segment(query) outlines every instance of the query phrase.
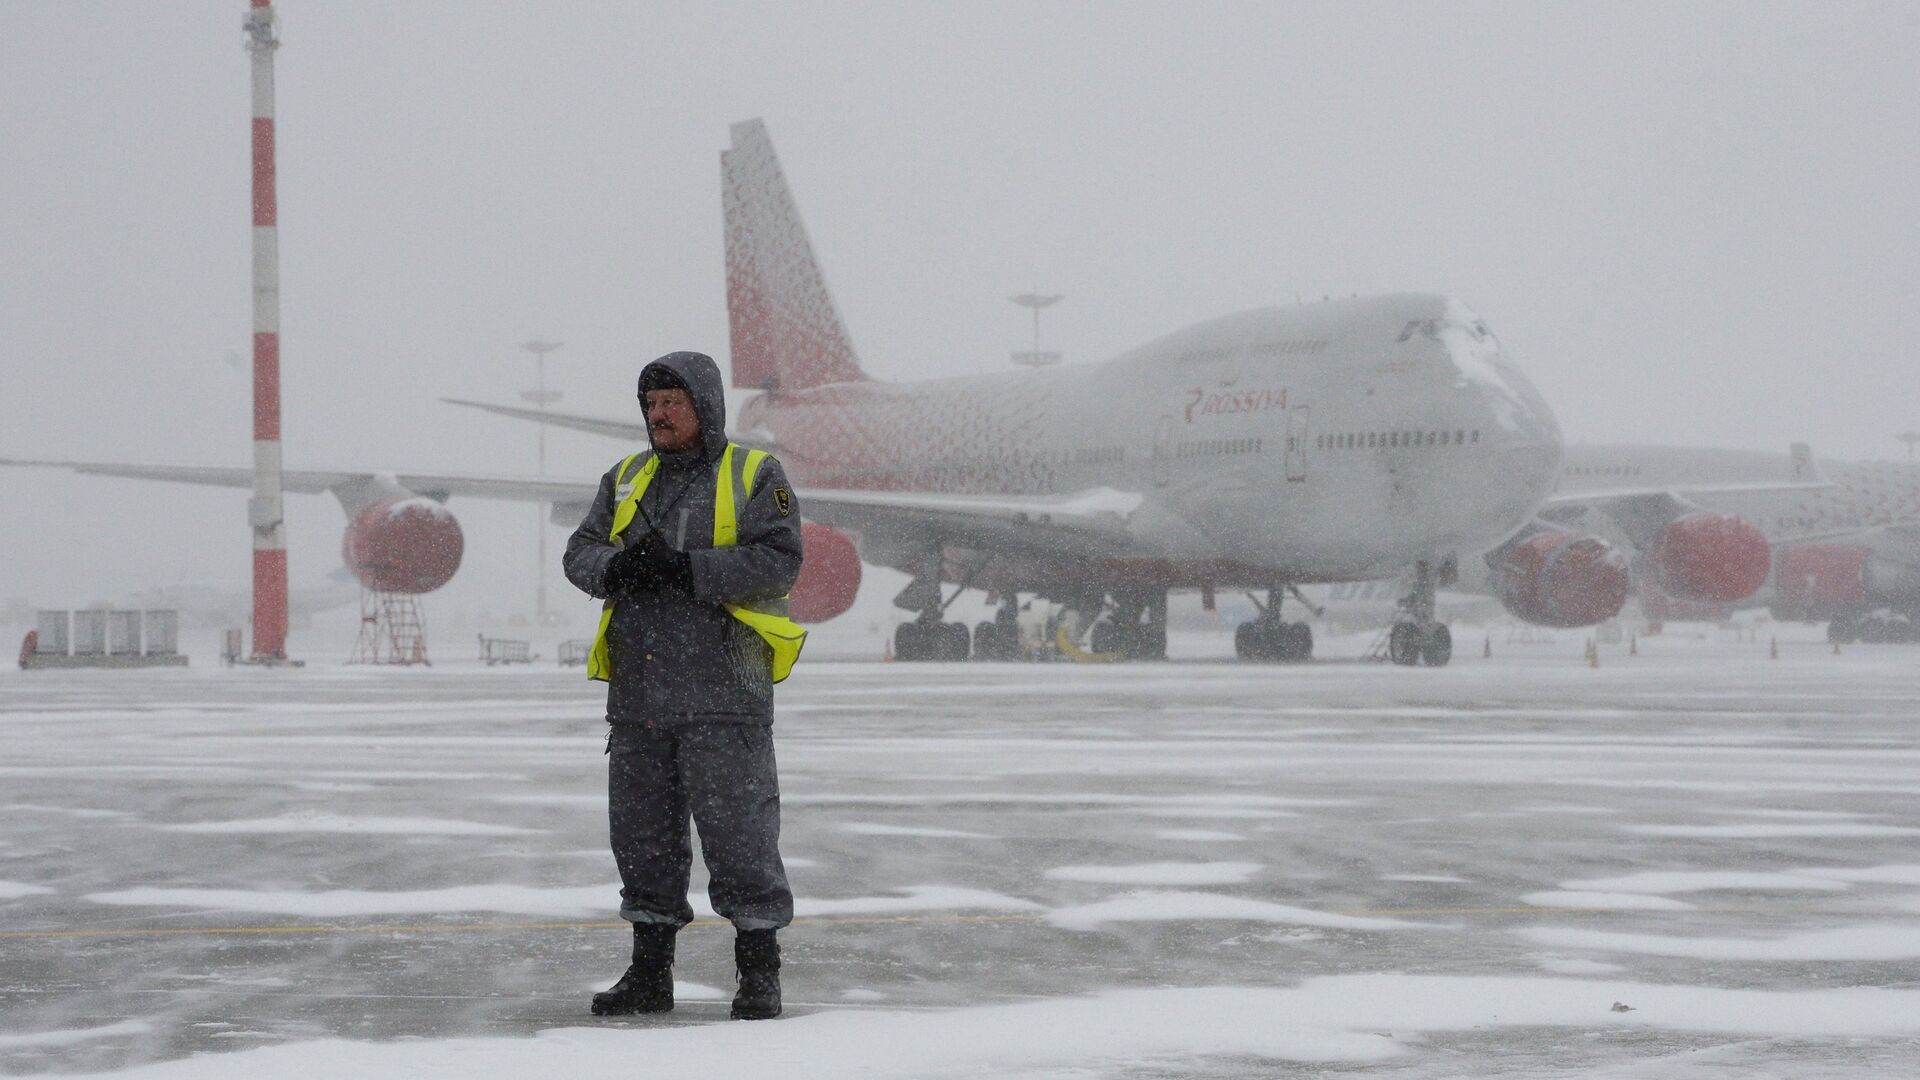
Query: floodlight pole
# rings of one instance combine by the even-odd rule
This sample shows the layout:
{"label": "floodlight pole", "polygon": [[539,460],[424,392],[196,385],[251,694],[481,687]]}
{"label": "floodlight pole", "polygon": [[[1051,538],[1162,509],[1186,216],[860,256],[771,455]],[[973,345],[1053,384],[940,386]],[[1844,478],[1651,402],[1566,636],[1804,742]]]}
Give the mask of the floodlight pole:
{"label": "floodlight pole", "polygon": [[1063,299],[1060,294],[1040,294],[1036,291],[1008,298],[1017,305],[1028,308],[1032,311],[1032,351],[1014,352],[1011,357],[1015,363],[1025,366],[1038,367],[1059,362],[1062,355],[1056,351],[1043,352],[1040,348],[1040,310],[1049,307]]}
{"label": "floodlight pole", "polygon": [[[544,367],[546,355],[561,348],[563,343],[535,339],[523,343],[518,347],[536,355],[537,389],[530,392],[522,392],[521,397],[533,403],[543,414],[549,403],[559,400],[562,395],[557,391],[550,392],[545,388]],[[536,578],[536,624],[544,626],[547,615],[547,566],[546,539],[548,519],[550,512],[549,504],[543,501],[537,504],[538,521],[537,530],[537,556],[539,572]],[[544,419],[537,425],[537,474],[543,478],[546,474],[545,439],[546,425]]]}
{"label": "floodlight pole", "polygon": [[1908,446],[1910,464],[1915,461],[1915,450],[1916,444],[1920,444],[1920,432],[1910,430],[1894,436],[1900,441],[1904,442]]}

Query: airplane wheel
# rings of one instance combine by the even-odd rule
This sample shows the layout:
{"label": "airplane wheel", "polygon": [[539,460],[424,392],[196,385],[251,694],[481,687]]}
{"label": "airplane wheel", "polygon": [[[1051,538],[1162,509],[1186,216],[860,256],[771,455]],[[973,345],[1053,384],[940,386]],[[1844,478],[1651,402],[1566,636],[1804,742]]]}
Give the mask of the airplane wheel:
{"label": "airplane wheel", "polygon": [[925,638],[922,627],[916,622],[905,622],[896,627],[894,638],[894,656],[897,661],[914,662],[922,659],[922,648]]}
{"label": "airplane wheel", "polygon": [[1419,661],[1421,635],[1417,626],[1413,623],[1401,622],[1392,627],[1389,637],[1389,657],[1395,665],[1412,666]]}
{"label": "airplane wheel", "polygon": [[1000,660],[1011,659],[1014,651],[1013,644],[1009,634],[1003,634],[1000,624],[990,621],[982,621],[975,627],[973,635],[973,660]]}
{"label": "airplane wheel", "polygon": [[1125,653],[1125,629],[1113,620],[1102,620],[1094,625],[1090,632],[1088,644],[1091,652],[1099,654]]}
{"label": "airplane wheel", "polygon": [[964,623],[956,622],[941,623],[937,632],[940,645],[940,659],[951,661],[966,661],[970,653],[970,638],[968,629]]}
{"label": "airplane wheel", "polygon": [[1167,639],[1164,627],[1150,627],[1141,629],[1136,639],[1135,658],[1146,660],[1165,660],[1167,656]]}
{"label": "airplane wheel", "polygon": [[1020,630],[1017,623],[1010,622],[996,622],[994,637],[998,644],[999,658],[1009,661],[1022,659],[1022,648]]}
{"label": "airplane wheel", "polygon": [[1435,624],[1424,637],[1420,652],[1420,659],[1426,666],[1433,667],[1445,666],[1449,663],[1452,652],[1452,640],[1449,628],[1443,624]]}
{"label": "airplane wheel", "polygon": [[1285,624],[1281,638],[1283,660],[1299,663],[1310,660],[1313,648],[1313,637],[1311,627],[1307,622]]}
{"label": "airplane wheel", "polygon": [[1272,662],[1285,659],[1288,638],[1285,624],[1275,625],[1264,619],[1257,619],[1240,625],[1236,630],[1236,653],[1241,659],[1256,662]]}

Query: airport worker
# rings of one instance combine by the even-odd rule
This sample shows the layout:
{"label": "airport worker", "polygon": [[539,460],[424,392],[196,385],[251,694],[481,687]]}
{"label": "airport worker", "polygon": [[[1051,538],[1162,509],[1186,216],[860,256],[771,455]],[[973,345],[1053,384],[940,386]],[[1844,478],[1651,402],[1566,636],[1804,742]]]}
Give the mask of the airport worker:
{"label": "airport worker", "polygon": [[777,931],[791,922],[794,904],[778,848],[780,808],[773,740],[773,686],[792,667],[805,633],[785,616],[785,598],[803,562],[799,511],[778,460],[727,441],[722,376],[707,355],[675,351],[646,365],[638,381],[651,447],[628,457],[603,476],[596,499],[566,547],[564,570],[575,586],[606,603],[589,661],[589,676],[607,681],[610,840],[622,881],[620,914],[633,924],[632,965],[616,985],[592,998],[594,1015],[664,1012],[673,1008],[674,935],[695,916],[687,900],[691,859],[689,815],[697,826],[713,910],[733,924],[739,989],[730,1014],[737,1019],[769,1019],[781,1013]]}

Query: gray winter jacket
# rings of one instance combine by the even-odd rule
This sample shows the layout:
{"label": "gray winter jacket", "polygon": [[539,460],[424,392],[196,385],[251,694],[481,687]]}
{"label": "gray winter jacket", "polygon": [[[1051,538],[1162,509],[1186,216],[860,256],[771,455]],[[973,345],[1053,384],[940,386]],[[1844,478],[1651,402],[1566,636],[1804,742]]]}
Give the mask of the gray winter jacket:
{"label": "gray winter jacket", "polygon": [[[617,598],[607,634],[611,666],[606,719],[612,724],[670,727],[703,721],[772,724],[772,687],[767,643],[720,605],[785,596],[798,576],[802,560],[800,515],[779,462],[770,456],[760,466],[749,498],[738,506],[738,543],[718,550],[712,546],[716,477],[726,443],[723,383],[716,363],[702,354],[675,353],[650,363],[668,367],[688,386],[704,436],[699,450],[666,454],[622,540],[635,543],[652,525],[673,547],[690,555],[693,592],[651,591]],[[620,467],[618,461],[603,477],[596,500],[567,544],[563,566],[570,581],[592,597],[604,599],[606,565],[621,545],[610,541]],[[734,452],[736,470],[745,451]]]}

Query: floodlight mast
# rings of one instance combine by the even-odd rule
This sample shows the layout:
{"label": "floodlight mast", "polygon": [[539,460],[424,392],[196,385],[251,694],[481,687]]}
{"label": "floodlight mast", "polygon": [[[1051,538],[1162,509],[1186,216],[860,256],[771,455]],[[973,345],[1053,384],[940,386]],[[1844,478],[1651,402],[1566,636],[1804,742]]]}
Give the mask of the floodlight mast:
{"label": "floodlight mast", "polygon": [[248,510],[253,542],[253,662],[271,664],[287,662],[285,643],[288,625],[288,567],[283,502],[280,382],[280,327],[275,156],[274,53],[278,46],[271,0],[252,0],[243,26],[251,62],[253,402],[254,487]]}
{"label": "floodlight mast", "polygon": [[1908,446],[1910,464],[1915,461],[1915,450],[1916,444],[1920,444],[1920,431],[1909,430],[1894,436],[1898,440],[1903,442]]}
{"label": "floodlight mast", "polygon": [[[559,391],[548,391],[545,386],[544,365],[547,354],[559,350],[565,343],[533,339],[523,343],[518,347],[536,356],[537,384],[535,391],[522,391],[521,398],[534,404],[543,414],[549,404],[559,400],[562,395]],[[546,542],[550,504],[542,502],[537,505],[537,556],[539,571],[536,577],[536,624],[545,626],[548,616],[546,580],[548,575]],[[546,424],[543,419],[537,426],[537,472],[543,479],[546,474]]]}
{"label": "floodlight mast", "polygon": [[1040,311],[1057,303],[1064,298],[1058,294],[1040,294],[1036,291],[1008,298],[1017,305],[1028,308],[1032,311],[1032,350],[1012,353],[1013,362],[1024,366],[1037,367],[1058,363],[1063,357],[1059,351],[1041,351],[1040,346]]}

